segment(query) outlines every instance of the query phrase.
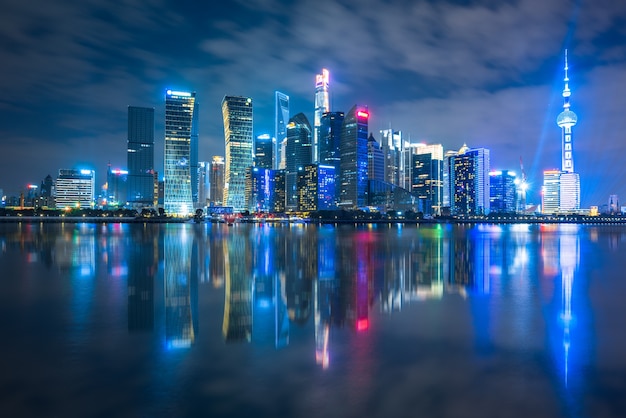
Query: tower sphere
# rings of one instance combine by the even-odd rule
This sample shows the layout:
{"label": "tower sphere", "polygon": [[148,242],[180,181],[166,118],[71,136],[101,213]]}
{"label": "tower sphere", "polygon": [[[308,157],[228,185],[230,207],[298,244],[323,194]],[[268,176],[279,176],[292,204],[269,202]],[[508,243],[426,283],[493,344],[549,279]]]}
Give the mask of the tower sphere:
{"label": "tower sphere", "polygon": [[558,126],[561,127],[572,126],[576,125],[577,121],[577,116],[573,111],[567,110],[565,110],[559,114],[556,121]]}

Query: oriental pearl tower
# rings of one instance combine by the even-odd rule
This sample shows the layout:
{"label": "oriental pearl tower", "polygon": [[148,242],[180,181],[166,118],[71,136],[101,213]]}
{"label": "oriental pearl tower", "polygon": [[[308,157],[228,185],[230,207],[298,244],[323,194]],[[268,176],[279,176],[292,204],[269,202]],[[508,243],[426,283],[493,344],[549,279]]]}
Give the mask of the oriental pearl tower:
{"label": "oriental pearl tower", "polygon": [[569,88],[568,67],[567,50],[565,50],[565,65],[564,69],[565,73],[564,80],[565,85],[562,95],[564,99],[563,111],[558,116],[556,121],[562,132],[562,171],[568,173],[574,173],[573,148],[573,142],[572,127],[576,125],[578,117],[574,112],[570,110],[570,100],[571,92]]}
{"label": "oriental pearl tower", "polygon": [[562,165],[560,178],[559,207],[559,211],[570,211],[580,209],[580,182],[578,174],[574,172],[573,145],[573,137],[572,128],[576,125],[578,117],[574,112],[570,110],[570,100],[571,92],[569,88],[567,49],[565,50],[564,83],[564,89],[562,95],[564,99],[563,110],[558,116],[556,122],[561,129],[562,145]]}

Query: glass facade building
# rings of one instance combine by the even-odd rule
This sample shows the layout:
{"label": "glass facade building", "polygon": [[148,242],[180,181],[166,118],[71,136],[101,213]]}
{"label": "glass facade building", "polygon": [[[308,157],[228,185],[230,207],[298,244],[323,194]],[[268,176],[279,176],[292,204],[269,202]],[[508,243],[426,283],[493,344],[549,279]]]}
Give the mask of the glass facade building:
{"label": "glass facade building", "polygon": [[273,169],[273,151],[274,145],[271,136],[268,134],[263,134],[257,136],[255,140],[254,153],[254,166],[260,168]]}
{"label": "glass facade building", "polygon": [[297,188],[298,170],[308,164],[312,163],[312,151],[311,147],[312,133],[310,124],[304,113],[299,113],[291,118],[287,127],[286,162],[286,211],[294,211],[298,209],[298,192]]}
{"label": "glass facade building", "polygon": [[188,216],[193,212],[191,158],[192,142],[192,123],[194,119],[195,101],[195,92],[182,92],[167,90],[165,101],[165,131],[164,172],[164,207],[166,214],[174,216]]}
{"label": "glass facade building", "polygon": [[412,160],[411,163],[411,192],[416,196],[418,205],[418,211],[428,215],[440,215],[443,202],[443,192],[444,188],[443,173],[443,146],[439,144],[431,145],[418,144],[418,145],[410,148],[414,151],[410,155]]}
{"label": "glass facade building", "polygon": [[153,179],[154,169],[154,108],[128,106],[128,115],[127,150],[128,188],[128,194],[125,199],[131,207],[137,207],[152,206],[154,199],[154,183]]}
{"label": "glass facade building", "polygon": [[494,171],[490,172],[490,212],[505,213],[514,213],[516,210],[516,175],[513,171]]}
{"label": "glass facade building", "polygon": [[451,210],[453,214],[475,215],[480,214],[485,215],[489,213],[489,198],[490,194],[489,175],[489,170],[490,162],[488,149],[481,148],[475,149],[470,149],[464,145],[459,151],[457,155],[449,157],[451,160],[449,164],[450,173],[449,178],[451,189],[450,195],[451,199]]}
{"label": "glass facade building", "polygon": [[222,102],[222,110],[225,140],[225,165],[224,194],[225,206],[233,207],[234,212],[246,211],[245,198],[245,174],[247,169],[253,166],[253,107],[251,98],[238,96],[225,96]]}
{"label": "glass facade building", "polygon": [[304,212],[322,210],[329,210],[335,208],[335,180],[334,167],[325,165],[315,164],[310,164],[299,168],[298,177],[298,210]]}
{"label": "glass facade building", "polygon": [[275,148],[274,153],[274,159],[272,168],[278,169],[281,165],[281,161],[284,160],[284,153],[282,147],[283,142],[286,140],[287,134],[287,125],[290,117],[289,96],[276,90],[275,95],[275,133],[274,144]]}
{"label": "glass facade building", "polygon": [[347,209],[356,209],[367,206],[368,202],[368,152],[367,148],[368,134],[368,125],[369,113],[366,108],[355,105],[345,116],[342,126],[340,140],[340,196],[339,207]]}
{"label": "glass facade building", "polygon": [[330,112],[329,87],[329,71],[326,69],[322,69],[322,74],[316,75],[315,92],[315,102],[314,125],[313,147],[312,158],[312,162],[316,162],[320,159],[319,150],[319,131],[321,124],[321,120],[323,113]]}
{"label": "glass facade building", "polygon": [[223,206],[224,173],[224,158],[220,156],[214,156],[211,163],[209,178],[210,189],[209,198],[209,206]]}

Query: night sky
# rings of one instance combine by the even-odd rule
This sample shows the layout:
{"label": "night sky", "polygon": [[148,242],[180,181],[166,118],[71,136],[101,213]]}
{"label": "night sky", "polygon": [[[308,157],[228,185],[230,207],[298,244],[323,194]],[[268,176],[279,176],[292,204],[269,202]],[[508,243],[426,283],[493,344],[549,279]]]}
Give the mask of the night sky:
{"label": "night sky", "polygon": [[330,69],[331,110],[346,111],[356,103],[370,107],[370,131],[380,140],[379,130],[391,126],[415,142],[442,143],[445,150],[467,146],[490,148],[492,169],[519,169],[521,156],[532,190],[529,199],[537,204],[543,169],[560,168],[560,130],[554,121],[562,108],[564,48],[569,49],[571,103],[580,120],[574,129],[575,167],[581,178],[581,206],[606,204],[609,194],[617,194],[626,205],[626,2],[613,0],[425,1],[280,0],[172,1],[29,1],[3,0],[0,30],[0,187],[8,194],[18,194],[29,183],[39,184],[48,173],[56,178],[59,168],[95,168],[98,188],[105,182],[107,163],[118,169],[126,166],[127,105],[155,107],[155,168],[162,173],[163,149],[164,94],[167,88],[196,91],[200,110],[200,161],[225,153],[220,103],[225,94],[253,97],[255,134],[273,133],[273,94],[276,89],[291,96],[291,115],[302,112],[313,122],[314,77],[324,67]]}

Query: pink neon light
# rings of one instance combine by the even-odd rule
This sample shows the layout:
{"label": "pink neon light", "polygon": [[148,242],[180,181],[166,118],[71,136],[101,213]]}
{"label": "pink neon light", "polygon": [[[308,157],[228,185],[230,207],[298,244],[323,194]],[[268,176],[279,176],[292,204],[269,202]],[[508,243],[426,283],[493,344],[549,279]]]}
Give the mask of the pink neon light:
{"label": "pink neon light", "polygon": [[358,111],[357,114],[358,117],[367,118],[369,117],[369,113],[365,111]]}

